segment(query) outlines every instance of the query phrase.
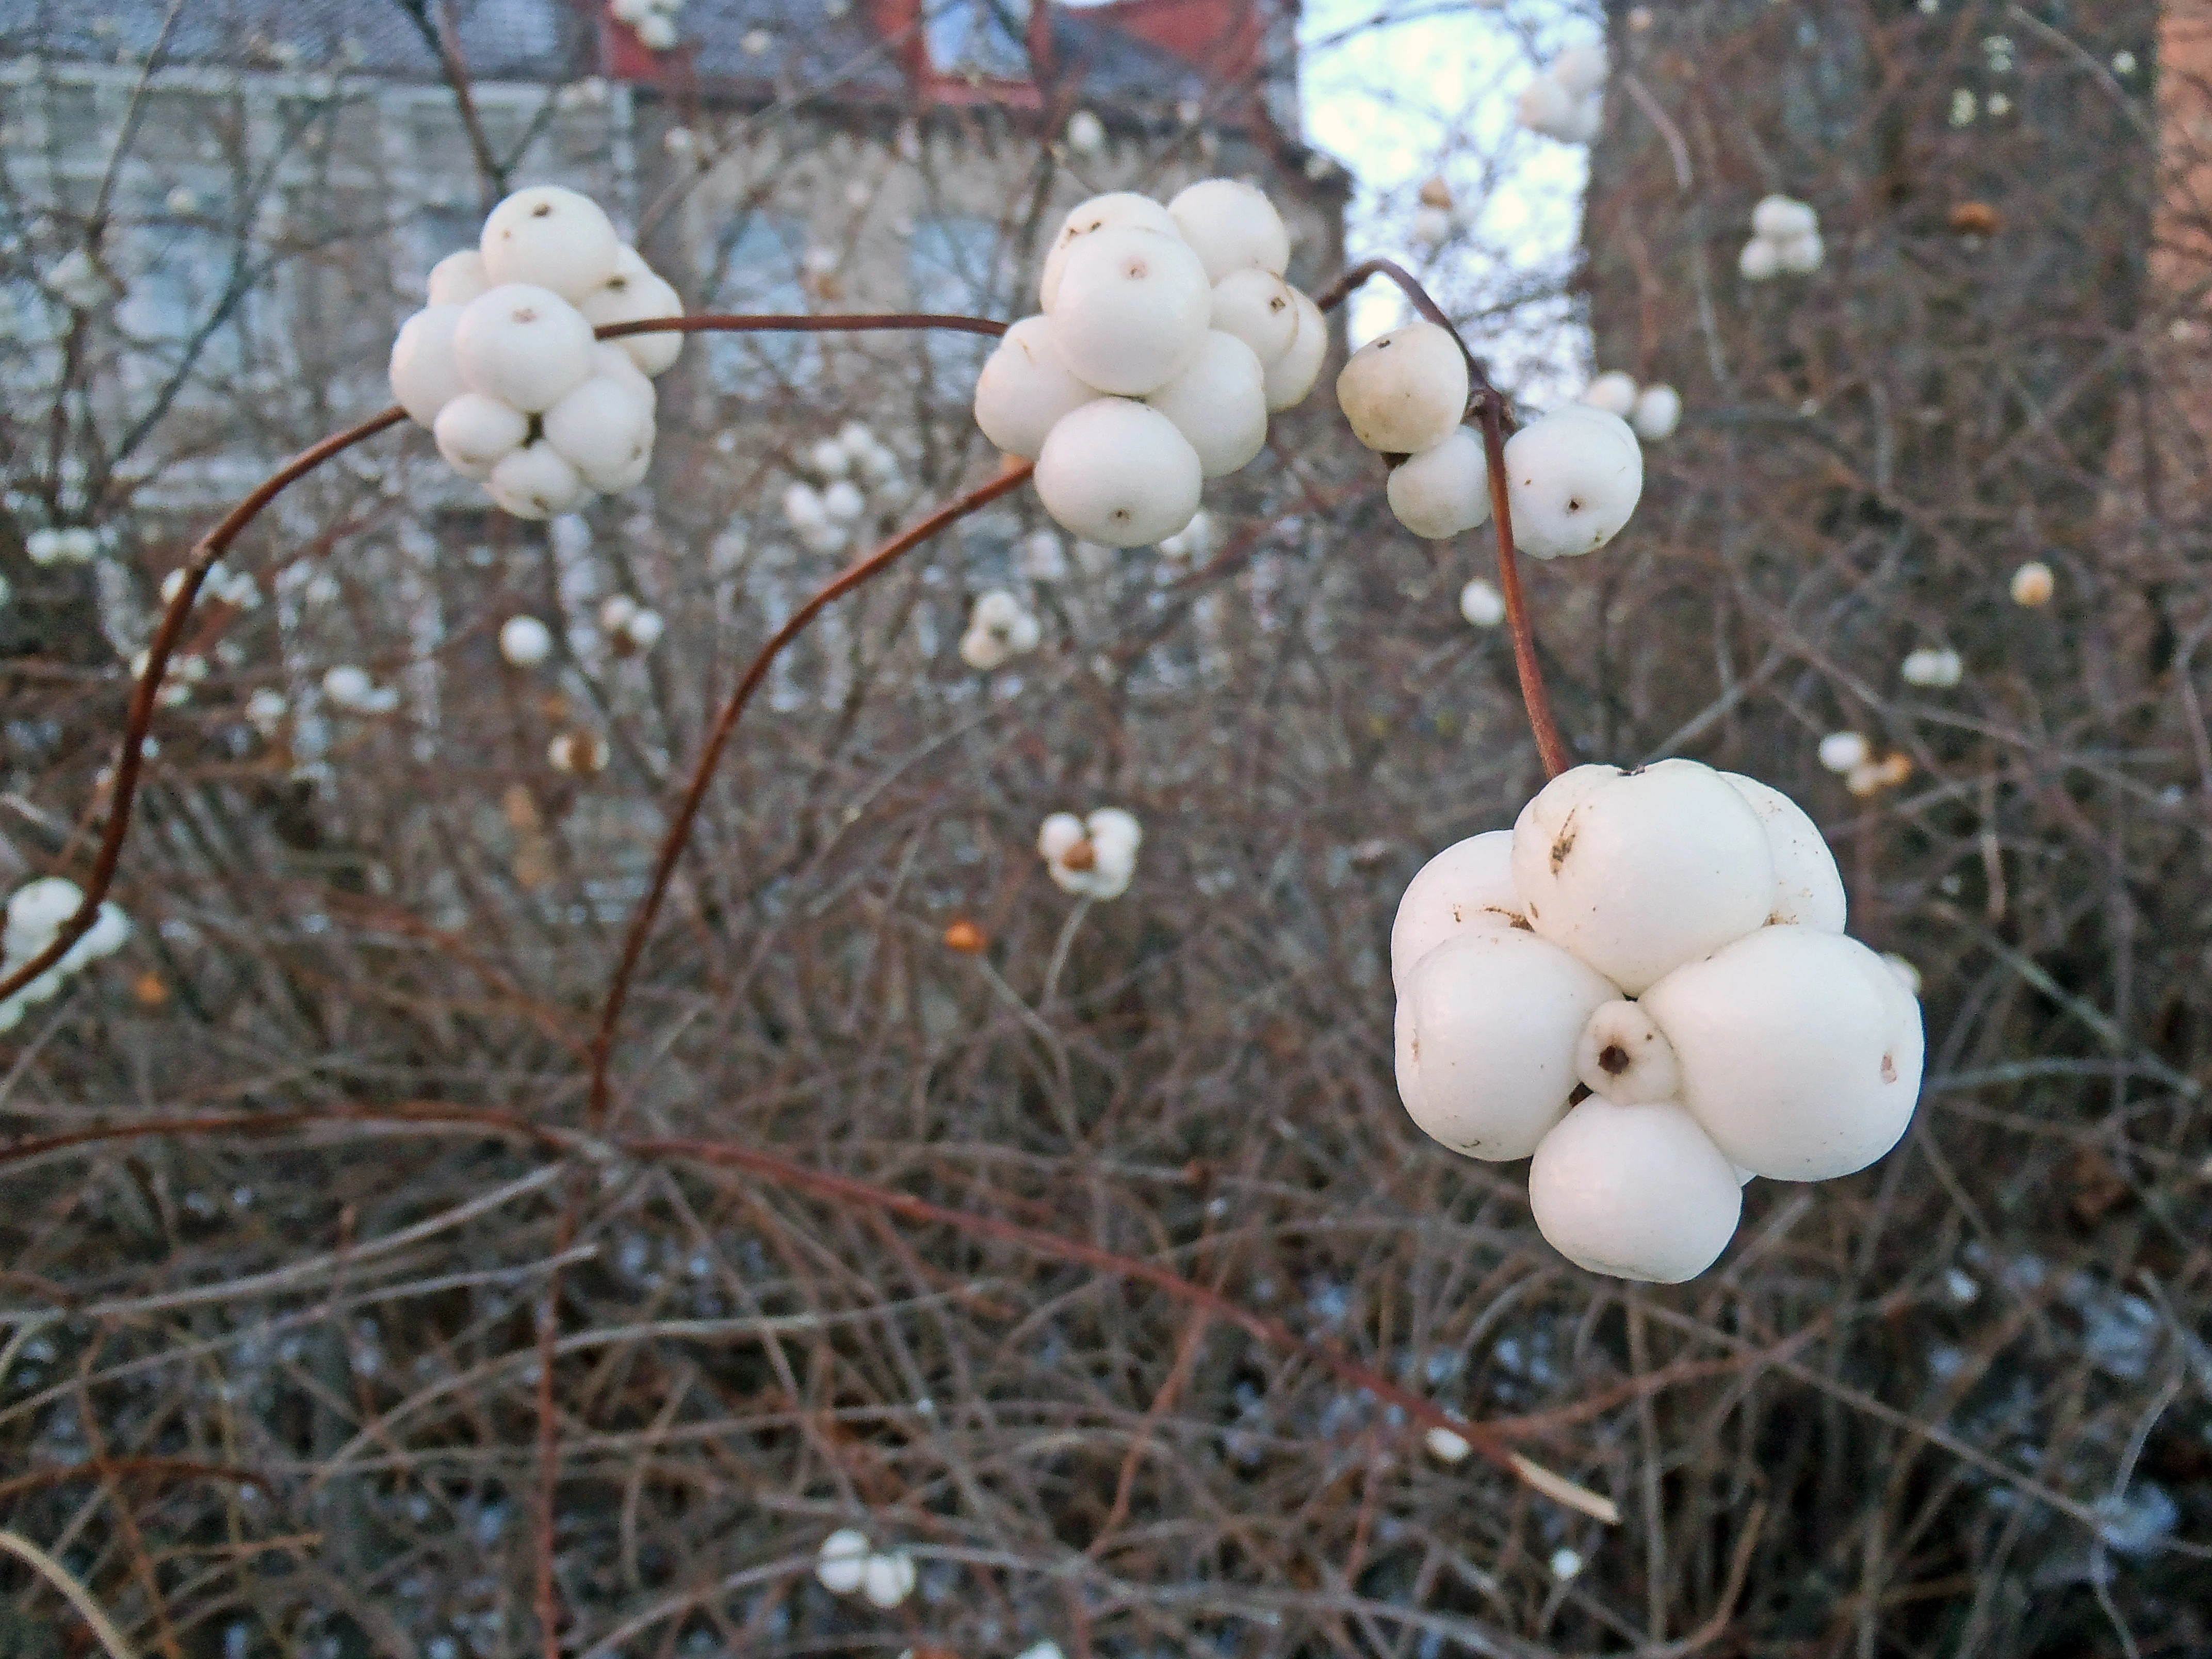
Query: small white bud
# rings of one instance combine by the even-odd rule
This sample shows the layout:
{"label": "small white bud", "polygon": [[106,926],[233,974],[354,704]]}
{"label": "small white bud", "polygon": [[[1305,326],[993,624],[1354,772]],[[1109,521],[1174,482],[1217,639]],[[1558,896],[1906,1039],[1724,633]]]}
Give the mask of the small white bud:
{"label": "small white bud", "polygon": [[1096,114],[1088,110],[1078,110],[1069,118],[1065,132],[1069,148],[1078,155],[1096,155],[1103,149],[1107,136],[1103,124]]}
{"label": "small white bud", "polygon": [[1826,734],[1818,746],[1818,757],[1822,768],[1841,776],[1867,763],[1871,757],[1871,745],[1863,734],[1855,731],[1842,731]]}
{"label": "small white bud", "polygon": [[1442,1428],[1431,1428],[1425,1437],[1425,1443],[1431,1455],[1448,1464],[1456,1464],[1468,1456],[1473,1448],[1465,1437],[1453,1431]]}
{"label": "small white bud", "polygon": [[835,1595],[851,1595],[860,1589],[872,1550],[867,1534],[855,1528],[840,1528],[823,1540],[817,1556],[817,1577],[819,1582]]}
{"label": "small white bud", "polygon": [[875,1607],[887,1610],[901,1605],[913,1591],[916,1578],[916,1569],[911,1555],[902,1550],[868,1556],[863,1572],[862,1587],[866,1599]]}
{"label": "small white bud", "polygon": [[1918,687],[1942,689],[1955,687],[1962,678],[1962,663],[1959,653],[1948,647],[1923,647],[1908,653],[1900,666],[1900,674],[1906,683]]}
{"label": "small white bud", "polygon": [[1756,283],[1770,280],[1778,275],[1781,268],[1776,246],[1764,239],[1755,238],[1744,245],[1739,258],[1739,273],[1745,280]]}
{"label": "small white bud", "polygon": [[1752,221],[1754,234],[1759,239],[1778,245],[1800,238],[1817,234],[1819,228],[1818,213],[1808,204],[1778,193],[1763,198],[1753,207]]}
{"label": "small white bud", "polygon": [[1658,442],[1672,436],[1679,428],[1683,406],[1679,392],[1670,385],[1658,384],[1644,387],[1638,394],[1628,420],[1639,440]]}

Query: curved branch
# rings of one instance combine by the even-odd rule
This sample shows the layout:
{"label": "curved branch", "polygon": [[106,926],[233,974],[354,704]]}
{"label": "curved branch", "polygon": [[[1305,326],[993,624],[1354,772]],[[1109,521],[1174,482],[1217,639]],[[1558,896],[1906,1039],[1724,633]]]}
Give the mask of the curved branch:
{"label": "curved branch", "polygon": [[790,315],[739,313],[700,313],[665,319],[648,319],[602,326],[595,331],[598,338],[608,339],[648,333],[778,332],[852,332],[935,330],[965,332],[994,337],[1005,335],[1010,325],[992,319],[945,313],[834,313]]}

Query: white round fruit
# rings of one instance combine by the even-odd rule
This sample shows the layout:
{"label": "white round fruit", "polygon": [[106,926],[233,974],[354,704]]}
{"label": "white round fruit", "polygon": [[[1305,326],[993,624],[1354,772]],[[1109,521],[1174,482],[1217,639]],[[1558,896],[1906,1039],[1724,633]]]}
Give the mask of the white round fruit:
{"label": "white round fruit", "polygon": [[1097,861],[1091,872],[1091,896],[1101,899],[1115,898],[1126,891],[1133,878],[1137,854],[1142,841],[1141,826],[1134,816],[1123,809],[1109,807],[1093,811],[1085,822]]}
{"label": "white round fruit", "polygon": [[605,341],[595,344],[592,378],[608,380],[624,387],[636,398],[648,420],[654,418],[657,411],[657,396],[652,380],[642,372],[620,341]]}
{"label": "white round fruit", "polygon": [[550,289],[574,304],[613,276],[620,240],[605,213],[587,197],[561,186],[542,185],[519,190],[499,203],[484,222],[480,246],[485,272],[491,284],[528,284]]}
{"label": "white round fruit", "polygon": [[1175,238],[1181,234],[1165,206],[1150,198],[1131,191],[1115,191],[1092,198],[1075,206],[1064,218],[1048,254],[1040,281],[1040,308],[1049,314],[1054,308],[1060,282],[1069,251],[1081,238],[1108,229],[1133,228],[1147,229]]}
{"label": "white round fruit", "polygon": [[[680,318],[684,314],[681,297],[672,285],[648,270],[634,272],[618,272],[586,297],[580,307],[583,316],[594,329],[651,319]],[[615,341],[643,374],[651,378],[665,372],[676,362],[683,348],[684,335],[673,331],[624,335]]]}
{"label": "white round fruit", "polygon": [[544,411],[590,376],[595,346],[590,325],[575,307],[547,288],[512,283],[492,288],[463,309],[454,331],[453,346],[468,387],[529,414]]}
{"label": "white round fruit", "polygon": [[1722,774],[1695,762],[1673,758],[1628,774],[1604,766],[1578,766],[1551,781],[1522,811],[1513,830],[1513,879],[1534,933],[1572,952],[1634,996],[1684,963],[1706,955],[1766,923],[1774,890],[1773,865],[1764,826],[1750,805]]}
{"label": "white round fruit", "polygon": [[1807,204],[1778,193],[1763,198],[1753,208],[1752,222],[1755,236],[1778,245],[1818,233],[1818,213]]}
{"label": "white round fruit", "polygon": [[1586,98],[1600,90],[1608,79],[1608,62],[1604,45],[1593,41],[1580,41],[1565,47],[1550,65],[1550,74],[1572,97]]}
{"label": "white round fruit", "polygon": [[467,248],[448,254],[435,264],[428,275],[427,291],[430,306],[465,305],[493,286],[479,249]]}
{"label": "white round fruit", "polygon": [[587,489],[575,468],[542,440],[514,452],[499,463],[485,483],[495,503],[515,516],[531,520],[548,519],[569,511],[582,502]]}
{"label": "white round fruit", "polygon": [[1241,269],[1255,268],[1280,276],[1286,270],[1289,257],[1288,231],[1271,202],[1261,190],[1240,180],[1212,178],[1189,185],[1171,199],[1167,209],[1182,237],[1202,260],[1209,285]]}
{"label": "white round fruit", "polygon": [[2039,607],[2049,603],[2055,592],[2055,577],[2048,565],[2040,562],[2028,562],[2017,568],[2010,580],[2009,592],[2014,603],[2027,608]]}
{"label": "white round fruit", "polygon": [[1540,135],[1557,137],[1573,125],[1577,102],[1576,97],[1553,75],[1546,73],[1536,76],[1522,88],[1516,101],[1516,117],[1521,125]]}
{"label": "white round fruit", "polygon": [[1869,740],[1857,731],[1841,731],[1825,735],[1818,747],[1818,757],[1823,768],[1840,776],[1869,763],[1872,752]]}
{"label": "white round fruit", "polygon": [[1777,276],[1781,268],[1776,245],[1763,239],[1754,238],[1744,246],[1739,256],[1739,273],[1746,281],[1764,282]]}
{"label": "white round fruit", "polygon": [[1074,848],[1087,839],[1087,829],[1082,818],[1073,813],[1062,811],[1050,815],[1041,825],[1037,845],[1041,855],[1051,865],[1059,866]]}
{"label": "white round fruit", "polygon": [[518,667],[531,668],[543,663],[550,653],[553,643],[550,631],[540,619],[528,615],[516,615],[503,623],[499,636],[500,649],[506,661]]}
{"label": "white round fruit", "polygon": [[821,1545],[817,1557],[817,1577],[820,1583],[835,1595],[851,1595],[860,1589],[868,1561],[872,1553],[871,1543],[866,1534],[855,1528],[842,1528],[830,1534]]}
{"label": "white round fruit", "polygon": [[878,1608],[887,1610],[901,1605],[913,1590],[916,1579],[916,1569],[911,1556],[903,1550],[885,1553],[872,1554],[867,1558],[863,1571],[862,1589],[866,1601]]}
{"label": "white round fruit", "polygon": [[1455,1152],[1490,1162],[1527,1157],[1565,1109],[1576,1083],[1573,1063],[1576,1042],[1593,1012],[1620,994],[1613,986],[1565,951],[1524,931],[1470,932],[1430,951],[1414,968],[1396,1012],[1396,1081],[1408,1113],[1425,1133]]}
{"label": "white round fruit", "polygon": [[1527,927],[1511,879],[1511,831],[1496,830],[1479,834],[1452,845],[1431,858],[1409,883],[1395,914],[1390,942],[1393,986],[1403,995],[1412,972],[1430,951],[1465,933]]}
{"label": "white round fruit", "polygon": [[1120,395],[1142,396],[1163,386],[1188,366],[1200,350],[1209,331],[1212,292],[1196,254],[1181,241],[1151,230],[1128,228],[1106,229],[1081,238],[1072,246],[1064,266],[1052,315],[1052,337],[1067,369],[1085,384]]}
{"label": "white round fruit", "polygon": [[1041,315],[1018,320],[1010,327],[982,368],[976,386],[974,406],[977,424],[987,439],[1003,452],[1034,460],[1041,453],[1047,435],[1063,416],[1100,396],[1097,389],[1084,383],[1067,368],[1054,342],[1052,319]]}
{"label": "white round fruit", "polygon": [[1638,395],[1632,412],[1628,416],[1632,429],[1640,440],[1658,442],[1672,436],[1679,428],[1683,405],[1679,393],[1672,386],[1659,384],[1644,387]]}
{"label": "white round fruit", "polygon": [[1586,406],[1571,406],[1524,427],[1507,441],[1504,455],[1516,546],[1533,557],[1577,556],[1603,547],[1628,521],[1640,497],[1643,477],[1642,453],[1632,432],[1620,418]]}
{"label": "white round fruit", "polygon": [[433,428],[441,455],[462,477],[480,482],[489,477],[494,467],[528,441],[529,418],[507,404],[476,392],[465,392],[450,401],[440,413]]}
{"label": "white round fruit", "polygon": [[1368,447],[1384,453],[1417,454],[1443,442],[1460,425],[1468,401],[1470,381],[1467,359],[1450,331],[1431,322],[1420,319],[1378,336],[1353,354],[1337,379],[1338,400],[1358,441]]}
{"label": "white round fruit", "polygon": [[1923,1039],[1917,1005],[1889,965],[1864,945],[1841,935],[1790,927],[1764,928],[1667,976],[1648,992],[1643,1004],[1671,1041],[1682,1073],[1684,1103],[1729,1160],[1762,1176],[1790,1181],[1825,1181],[1861,1170],[1892,1149],[1908,1126],[1919,1090]]}
{"label": "white round fruit", "polygon": [[1291,347],[1282,358],[1266,369],[1264,385],[1269,413],[1281,412],[1304,401],[1317,381],[1326,362],[1329,342],[1327,319],[1314,301],[1300,290],[1291,290],[1299,316],[1298,328]]}
{"label": "white round fruit", "polygon": [[1677,1099],[1680,1091],[1680,1070],[1670,1043],[1645,1010],[1635,1002],[1626,1000],[1606,1003],[1594,1012],[1577,1040],[1575,1057],[1576,1074],[1587,1089],[1618,1104],[1653,1103]]}
{"label": "white round fruit", "polygon": [[1303,319],[1296,292],[1280,276],[1254,267],[1231,272],[1213,286],[1211,327],[1234,335],[1250,347],[1264,370],[1281,361],[1295,345]]}
{"label": "white round fruit", "polygon": [[1769,923],[1798,925],[1823,932],[1842,933],[1846,923],[1847,897],[1834,855],[1812,819],[1783,792],[1743,775],[1723,773],[1759,817],[1766,836],[1775,874]]}
{"label": "white round fruit", "polygon": [[1581,400],[1583,404],[1626,418],[1629,417],[1636,407],[1638,393],[1638,384],[1632,376],[1620,371],[1612,371],[1598,375],[1585,391]]}
{"label": "white round fruit", "polygon": [[1203,477],[1212,478],[1236,472],[1256,457],[1267,441],[1267,416],[1262,367],[1249,346],[1237,336],[1217,330],[1208,331],[1196,356],[1181,373],[1144,400],[1170,420],[1199,454]]}
{"label": "white round fruit", "polygon": [[545,413],[543,421],[544,440],[588,481],[622,475],[643,455],[649,458],[655,434],[654,423],[631,388],[614,380],[594,375],[575,388]]}
{"label": "white round fruit", "polygon": [[430,428],[446,404],[469,389],[462,375],[454,345],[455,334],[465,307],[456,305],[439,305],[416,313],[401,326],[390,357],[389,375],[395,399],[417,424]]}
{"label": "white round fruit", "polygon": [[1413,533],[1430,539],[1443,539],[1478,527],[1489,520],[1492,507],[1486,457],[1481,434],[1462,425],[1438,445],[1403,462],[1390,472],[1386,487],[1388,502],[1399,521]]}
{"label": "white round fruit", "polygon": [[1101,398],[1070,413],[1054,426],[1039,456],[1034,477],[1040,498],[1055,520],[1076,535],[1111,547],[1146,546],[1182,530],[1199,507],[1204,475],[1198,453],[1168,417],[1143,404],[1120,398]]}
{"label": "white round fruit", "polygon": [[1573,1108],[1536,1150],[1530,1170],[1529,1195],[1534,1218],[1546,1239],[1577,1267],[1619,1278],[1664,1284],[1684,1282],[1708,1268],[1723,1252],[1741,1218],[1741,1188],[1730,1164],[1681,1106],[1674,1103],[1619,1104],[1595,1096]]}
{"label": "white round fruit", "polygon": [[1459,599],[1459,608],[1463,619],[1474,627],[1486,629],[1496,627],[1506,618],[1507,608],[1504,596],[1496,585],[1483,578],[1471,579],[1462,588]]}
{"label": "white round fruit", "polygon": [[9,955],[36,954],[82,907],[83,893],[77,884],[64,877],[33,878],[10,896],[6,907],[7,933],[21,939],[39,941],[29,952],[17,952],[12,938]]}
{"label": "white round fruit", "polygon": [[1817,270],[1824,263],[1825,249],[1822,239],[1816,232],[1804,236],[1793,238],[1776,245],[1776,257],[1778,266],[1782,270],[1805,275]]}

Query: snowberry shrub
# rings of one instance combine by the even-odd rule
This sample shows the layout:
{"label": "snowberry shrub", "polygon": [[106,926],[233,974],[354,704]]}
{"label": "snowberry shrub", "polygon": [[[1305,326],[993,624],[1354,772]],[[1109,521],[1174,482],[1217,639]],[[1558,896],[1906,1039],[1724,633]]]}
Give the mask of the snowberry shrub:
{"label": "snowberry shrub", "polygon": [[1126,892],[1133,879],[1142,834],[1138,820],[1124,809],[1109,807],[1095,810],[1085,819],[1065,811],[1048,817],[1040,828],[1038,847],[1052,880],[1064,890],[1093,899],[1110,900]]}

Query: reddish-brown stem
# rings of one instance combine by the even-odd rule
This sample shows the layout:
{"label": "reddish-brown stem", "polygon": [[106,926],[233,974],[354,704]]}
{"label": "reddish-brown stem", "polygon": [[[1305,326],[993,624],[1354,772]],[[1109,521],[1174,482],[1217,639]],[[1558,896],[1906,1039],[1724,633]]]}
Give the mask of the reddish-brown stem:
{"label": "reddish-brown stem", "polygon": [[595,333],[603,339],[658,332],[846,332],[934,330],[966,332],[994,337],[1004,335],[1009,325],[996,320],[944,313],[833,313],[799,315],[703,313],[675,318],[650,319],[599,327]]}
{"label": "reddish-brown stem", "polygon": [[337,455],[406,419],[404,411],[395,405],[317,444],[289,461],[238,504],[194,549],[179,592],[168,605],[155,631],[131,704],[102,841],[79,907],[46,948],[0,979],[0,1000],[8,997],[57,963],[92,925],[113,879],[129,829],[145,741],[154,716],[162,675],[209,569],[262,511],[290,484]]}
{"label": "reddish-brown stem", "polygon": [[587,1122],[594,1133],[605,1124],[611,1107],[609,1066],[614,1040],[632,978],[720,757],[751,698],[780,655],[830,605],[875,578],[906,555],[961,519],[1020,487],[1034,471],[1034,463],[1024,462],[943,507],[846,570],[809,599],[761,649],[728,699],[697,764],[683,802],[664,837],[645,900],[633,921],[592,1042],[592,1070]]}
{"label": "reddish-brown stem", "polygon": [[1547,778],[1557,778],[1572,764],[1552,711],[1539,659],[1532,621],[1524,595],[1510,519],[1502,403],[1494,392],[1479,396],[1477,411],[1482,426],[1498,556],[1499,586],[1505,606],[1521,690]]}
{"label": "reddish-brown stem", "polygon": [[1538,659],[1533,623],[1522,586],[1511,522],[1503,445],[1513,422],[1505,398],[1489,379],[1484,363],[1470,351],[1454,324],[1415,276],[1394,262],[1376,258],[1349,269],[1315,301],[1323,311],[1334,308],[1366,280],[1379,275],[1396,284],[1422,317],[1448,330],[1468,364],[1471,390],[1469,412],[1480,419],[1483,430],[1498,554],[1500,590],[1505,603],[1521,691],[1546,776],[1557,777],[1571,764],[1551,707]]}

